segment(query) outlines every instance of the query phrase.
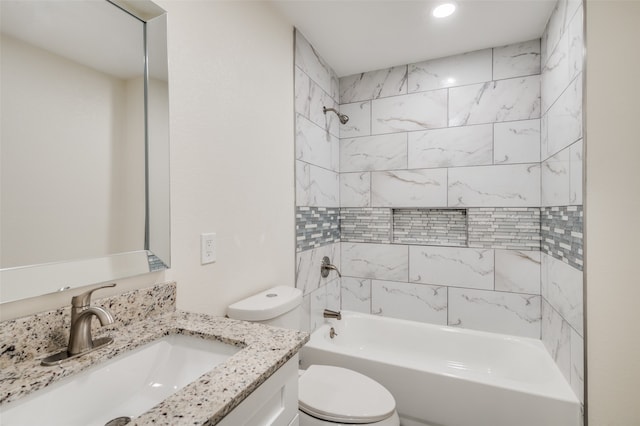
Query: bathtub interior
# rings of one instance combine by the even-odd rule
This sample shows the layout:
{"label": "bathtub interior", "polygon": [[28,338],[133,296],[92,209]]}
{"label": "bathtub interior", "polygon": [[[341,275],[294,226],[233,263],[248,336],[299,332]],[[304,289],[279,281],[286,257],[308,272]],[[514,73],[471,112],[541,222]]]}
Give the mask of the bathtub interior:
{"label": "bathtub interior", "polygon": [[[302,350],[302,364],[321,363],[351,368],[378,380],[396,396],[400,415],[406,419],[403,424],[423,424],[464,425],[477,416],[465,417],[451,401],[456,401],[489,422],[476,424],[499,425],[504,416],[506,426],[524,412],[528,412],[534,424],[548,424],[549,419],[563,419],[558,425],[576,426],[580,424],[580,403],[562,374],[540,341],[531,339],[381,317],[353,312],[343,311],[343,320],[329,320],[312,334],[311,340]],[[332,326],[337,334],[332,340],[328,333]],[[530,424],[517,419],[519,425]],[[538,411],[545,414],[538,418]],[[494,407],[487,411],[482,407]]]}

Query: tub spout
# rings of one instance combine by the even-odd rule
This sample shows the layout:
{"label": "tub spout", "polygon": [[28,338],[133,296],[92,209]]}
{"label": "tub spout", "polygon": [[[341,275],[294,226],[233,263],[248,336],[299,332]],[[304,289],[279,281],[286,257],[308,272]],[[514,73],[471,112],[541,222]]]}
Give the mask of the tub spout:
{"label": "tub spout", "polygon": [[327,309],[325,309],[323,313],[323,316],[324,318],[341,320],[341,314],[339,311],[335,311]]}

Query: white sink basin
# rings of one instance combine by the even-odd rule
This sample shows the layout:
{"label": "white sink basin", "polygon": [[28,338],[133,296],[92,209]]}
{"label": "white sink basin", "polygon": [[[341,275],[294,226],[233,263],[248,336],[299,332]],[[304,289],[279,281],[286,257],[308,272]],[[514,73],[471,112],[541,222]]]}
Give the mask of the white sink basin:
{"label": "white sink basin", "polygon": [[137,417],[201,376],[239,351],[239,347],[186,335],[170,335],[90,368],[0,408],[2,426],[24,425],[73,426],[101,426],[118,417]]}

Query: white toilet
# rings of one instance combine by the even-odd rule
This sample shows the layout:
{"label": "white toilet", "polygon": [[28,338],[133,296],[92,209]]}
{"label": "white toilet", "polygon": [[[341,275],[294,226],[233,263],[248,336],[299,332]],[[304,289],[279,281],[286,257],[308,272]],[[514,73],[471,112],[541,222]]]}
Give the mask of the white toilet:
{"label": "white toilet", "polygon": [[[399,419],[394,398],[388,390],[372,379],[354,371],[334,366],[320,365],[313,365],[299,373],[299,406],[300,426],[335,426],[344,425],[399,426]],[[302,293],[299,289],[283,286],[278,286],[237,302],[228,307],[229,318],[263,323],[274,326],[299,330],[302,298]]]}

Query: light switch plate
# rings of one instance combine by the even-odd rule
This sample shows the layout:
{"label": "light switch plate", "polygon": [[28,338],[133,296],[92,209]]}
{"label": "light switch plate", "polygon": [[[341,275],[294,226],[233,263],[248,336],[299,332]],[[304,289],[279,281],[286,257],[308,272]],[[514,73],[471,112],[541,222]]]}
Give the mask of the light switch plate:
{"label": "light switch plate", "polygon": [[216,233],[202,233],[201,236],[201,265],[212,263],[216,261]]}

